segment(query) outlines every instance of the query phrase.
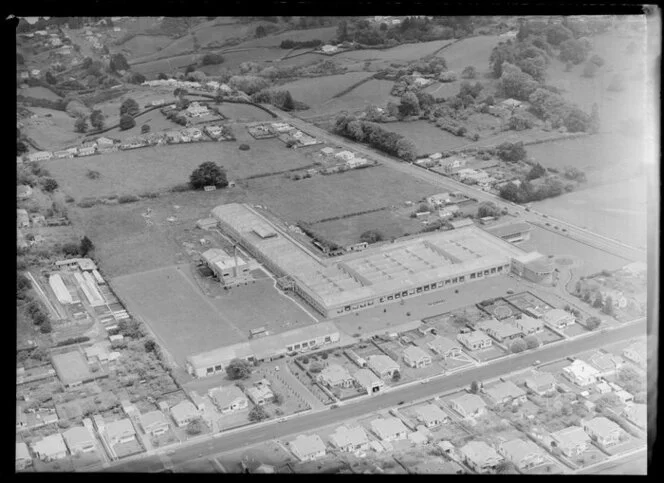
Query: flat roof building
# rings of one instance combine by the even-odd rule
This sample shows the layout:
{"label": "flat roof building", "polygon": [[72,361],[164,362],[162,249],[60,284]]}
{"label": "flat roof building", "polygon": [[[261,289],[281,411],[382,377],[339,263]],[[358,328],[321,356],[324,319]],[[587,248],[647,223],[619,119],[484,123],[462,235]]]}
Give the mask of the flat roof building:
{"label": "flat roof building", "polygon": [[231,255],[222,249],[218,248],[213,248],[206,251],[201,254],[202,259],[213,272],[221,283],[229,279],[236,278],[240,275],[249,271],[249,264],[237,254]]}
{"label": "flat roof building", "polygon": [[[237,242],[256,259],[279,277],[290,276],[294,281],[294,290],[325,317],[336,317],[352,311],[367,309],[377,305],[398,302],[402,299],[486,277],[509,272],[513,261],[526,255],[525,251],[474,226],[462,227],[454,231],[438,232],[369,248],[361,252],[347,254],[331,259],[323,259],[293,239],[285,230],[273,225],[252,207],[242,204],[232,203],[218,206],[212,210],[212,216],[219,220],[220,229]],[[524,273],[524,264],[537,260],[542,256],[537,254],[518,266]]]}
{"label": "flat roof building", "polygon": [[516,223],[505,224],[488,228],[487,227],[486,231],[506,241],[513,243],[530,239],[530,234],[532,230],[532,226],[528,223],[524,222],[518,222]]}

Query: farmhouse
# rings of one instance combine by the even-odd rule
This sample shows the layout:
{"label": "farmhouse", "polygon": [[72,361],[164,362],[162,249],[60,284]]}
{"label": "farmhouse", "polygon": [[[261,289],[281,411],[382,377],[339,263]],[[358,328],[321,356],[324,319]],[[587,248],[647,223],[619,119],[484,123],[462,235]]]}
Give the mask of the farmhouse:
{"label": "farmhouse", "polygon": [[555,391],[557,387],[555,378],[552,374],[548,373],[539,373],[525,379],[525,384],[528,389],[532,391],[541,396]]}
{"label": "farmhouse", "polygon": [[32,458],[30,455],[27,444],[24,442],[16,442],[15,465],[16,470],[22,470],[31,465],[32,463]]}
{"label": "farmhouse", "polygon": [[326,452],[326,448],[324,443],[318,435],[315,434],[310,436],[298,435],[294,440],[289,443],[289,447],[295,456],[302,461],[311,461],[325,456]]}
{"label": "farmhouse", "polygon": [[166,433],[169,429],[169,425],[164,414],[159,409],[140,415],[140,423],[145,433],[153,436],[157,436]]}
{"label": "farmhouse", "polygon": [[64,439],[71,454],[82,453],[87,453],[95,450],[96,448],[95,440],[94,436],[88,427],[82,426],[76,426],[78,427],[73,427],[63,432]]}
{"label": "farmhouse", "polygon": [[130,420],[126,418],[111,422],[106,425],[106,437],[111,446],[113,446],[130,442],[134,440],[136,436],[136,432]]}
{"label": "farmhouse", "polygon": [[347,162],[351,160],[355,157],[354,153],[347,151],[344,150],[339,152],[334,155],[335,157]]}
{"label": "farmhouse", "polygon": [[512,110],[517,109],[523,107],[523,103],[520,101],[510,98],[501,102],[500,105],[507,108]]}
{"label": "farmhouse", "polygon": [[389,357],[390,356],[380,354],[382,355],[375,355],[369,356],[368,361],[368,367],[377,375],[382,378],[389,378],[393,377],[394,373],[399,371],[400,367],[399,364]]}
{"label": "farmhouse", "polygon": [[401,420],[396,417],[390,417],[388,418],[379,418],[370,422],[370,425],[373,432],[377,436],[383,441],[393,441],[407,438],[408,430]]}
{"label": "farmhouse", "polygon": [[95,154],[97,148],[96,144],[94,144],[90,146],[81,146],[78,151],[78,155],[79,157],[83,156],[87,156]]}
{"label": "farmhouse", "polygon": [[615,290],[606,289],[600,291],[603,301],[610,297],[612,301],[613,307],[619,309],[624,309],[628,304],[628,300],[621,291]]}
{"label": "farmhouse", "polygon": [[439,426],[449,420],[449,418],[445,412],[438,406],[433,404],[428,404],[426,405],[420,406],[415,409],[418,421],[423,423],[426,428],[430,428]]}
{"label": "farmhouse", "polygon": [[209,396],[222,414],[233,412],[248,408],[248,400],[240,388],[234,385],[231,386],[221,387],[211,389],[208,393]]}
{"label": "farmhouse", "polygon": [[[523,266],[532,260],[522,261],[524,251],[473,226],[455,231],[438,232],[385,245],[373,246],[361,253],[349,253],[333,259],[322,259],[292,240],[289,234],[275,226],[249,206],[233,203],[214,207],[211,215],[219,220],[221,230],[237,242],[256,259],[279,277],[288,276],[294,280],[293,290],[325,317],[329,318],[378,305],[394,303],[401,299],[456,285],[462,283],[515,270],[531,275]],[[265,229],[271,233],[271,237],[261,237],[256,229]]]}
{"label": "farmhouse", "polygon": [[342,366],[338,364],[330,364],[329,366],[325,367],[319,376],[319,380],[329,387],[342,387],[347,388],[353,386],[354,382],[353,378],[347,370]]}
{"label": "farmhouse", "polygon": [[472,351],[481,349],[486,348],[491,346],[493,342],[491,338],[482,331],[477,330],[457,335],[457,339],[463,346]]}
{"label": "farmhouse", "polygon": [[575,426],[571,426],[551,434],[551,438],[556,444],[563,454],[569,457],[583,453],[587,449],[590,439],[588,435],[581,427]]}
{"label": "farmhouse", "polygon": [[334,45],[332,45],[326,44],[321,47],[321,50],[322,52],[327,54],[335,52],[338,50],[338,47]]}
{"label": "farmhouse", "polygon": [[526,401],[526,392],[524,391],[511,381],[504,381],[496,384],[485,390],[484,391],[490,402],[494,405],[501,405],[508,404],[517,405]]}
{"label": "farmhouse", "polygon": [[198,411],[192,402],[185,400],[170,408],[171,415],[177,426],[180,427],[185,426],[200,416]]}
{"label": "farmhouse", "polygon": [[622,414],[629,422],[645,430],[647,426],[647,404],[633,404],[625,407]]}
{"label": "farmhouse", "polygon": [[62,354],[52,355],[52,363],[59,378],[66,387],[72,387],[77,386],[94,378],[93,374],[90,371],[87,363],[82,354],[77,351],[73,351]]}
{"label": "farmhouse", "polygon": [[67,456],[67,449],[64,441],[60,433],[55,433],[40,440],[32,446],[33,452],[43,461],[52,461],[63,458]]}
{"label": "farmhouse", "polygon": [[403,354],[404,362],[409,366],[415,368],[420,368],[425,367],[431,364],[432,360],[430,355],[420,348],[415,346],[410,346],[403,350]]}
{"label": "farmhouse", "polygon": [[523,222],[518,222],[516,223],[505,224],[488,228],[487,227],[486,231],[508,242],[513,243],[529,240],[531,235],[532,227],[529,223]]}
{"label": "farmhouse", "polygon": [[499,444],[499,451],[506,459],[510,461],[521,471],[529,469],[540,465],[544,463],[546,456],[537,444],[529,440],[516,439]]}
{"label": "farmhouse", "polygon": [[385,384],[383,380],[376,376],[374,373],[367,369],[361,369],[355,373],[353,377],[358,384],[366,390],[368,395],[379,392],[383,388]]}
{"label": "farmhouse", "polygon": [[486,405],[481,397],[474,394],[465,394],[450,401],[450,407],[466,419],[474,419],[483,415],[486,413]]}
{"label": "farmhouse", "polygon": [[562,309],[552,309],[544,314],[543,318],[545,323],[549,324],[548,325],[557,329],[562,329],[575,323],[575,319],[572,314]]}
{"label": "farmhouse", "polygon": [[624,358],[636,364],[642,368],[646,368],[647,358],[647,347],[645,342],[638,342],[631,345],[624,349],[622,354]]}
{"label": "farmhouse", "polygon": [[349,428],[342,425],[336,429],[334,433],[330,437],[331,443],[342,451],[351,452],[368,449],[369,441],[365,430],[360,426],[356,426]]}
{"label": "farmhouse", "polygon": [[597,417],[583,423],[584,429],[590,438],[595,441],[600,445],[604,447],[608,447],[618,443],[623,432],[619,425],[605,417]]}
{"label": "farmhouse", "polygon": [[282,133],[294,130],[294,128],[290,125],[286,123],[272,123],[271,126],[276,132]]}
{"label": "farmhouse", "polygon": [[517,328],[525,335],[535,334],[543,331],[543,323],[535,318],[530,317],[526,315],[522,315],[506,320]]}
{"label": "farmhouse", "polygon": [[212,248],[202,253],[202,259],[213,272],[218,280],[223,284],[237,279],[239,275],[248,273],[250,270],[249,264],[235,253],[231,256],[220,248]]}
{"label": "farmhouse", "polygon": [[269,360],[288,353],[308,351],[338,342],[340,338],[339,329],[331,322],[324,322],[303,327],[286,332],[256,339],[187,357],[186,364],[188,372],[197,377],[209,376],[224,371],[227,364],[234,358],[238,358],[250,361],[256,360],[260,361]]}
{"label": "farmhouse", "polygon": [[522,336],[523,334],[520,329],[509,324],[501,322],[495,319],[490,319],[476,324],[476,327],[496,339],[497,341],[502,342],[505,340],[511,340]]}
{"label": "farmhouse", "polygon": [[596,369],[585,362],[581,360],[577,359],[570,365],[564,368],[563,369],[563,375],[572,382],[580,386],[584,387],[595,383],[600,376],[600,372]]}
{"label": "farmhouse", "polygon": [[334,153],[334,149],[330,147],[326,147],[321,149],[321,154],[325,155],[326,156],[332,155]]}
{"label": "farmhouse", "polygon": [[487,473],[496,469],[503,459],[493,448],[483,441],[471,441],[459,449],[463,460],[470,468],[478,473]]}

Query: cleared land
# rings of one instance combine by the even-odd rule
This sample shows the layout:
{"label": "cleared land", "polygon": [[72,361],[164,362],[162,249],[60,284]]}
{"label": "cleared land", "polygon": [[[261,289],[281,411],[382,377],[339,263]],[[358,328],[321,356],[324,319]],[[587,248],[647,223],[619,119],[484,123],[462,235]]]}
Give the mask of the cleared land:
{"label": "cleared land", "polygon": [[[341,60],[346,60],[355,61],[359,60],[366,61],[371,61],[375,60],[389,62],[406,61],[412,61],[433,53],[442,47],[450,44],[454,40],[437,40],[433,41],[420,43],[406,44],[383,50],[358,50],[342,53],[335,57]],[[447,50],[446,48],[440,55]]]}
{"label": "cleared land", "polygon": [[[35,141],[40,148],[48,150],[57,150],[72,144],[76,144],[82,136],[74,131],[74,125],[75,119],[69,116],[66,112],[43,108],[31,107],[28,109],[40,117],[37,122],[31,120],[24,122],[25,126],[21,131]],[[51,117],[44,117],[49,114]]]}
{"label": "cleared land", "polygon": [[137,35],[112,50],[118,50],[124,54],[129,56],[129,60],[131,63],[132,58],[139,58],[149,56],[157,53],[161,51],[173,41],[170,37],[163,35]]}
{"label": "cleared land", "polygon": [[384,106],[390,101],[398,103],[400,99],[389,94],[393,86],[393,81],[372,79],[358,87],[342,97],[331,99],[316,107],[309,110],[296,113],[297,117],[307,118],[315,116],[333,116],[344,110],[352,112],[363,110],[370,104],[374,104],[380,106]]}
{"label": "cleared land", "polygon": [[[227,118],[240,122],[249,122],[273,120],[274,119],[266,112],[253,106],[244,104],[223,103],[218,106],[219,111]],[[245,127],[239,127],[236,130],[236,137],[242,129],[243,131]]]}
{"label": "cleared land", "polygon": [[29,88],[18,89],[18,95],[40,99],[55,100],[61,99],[61,97],[56,94],[51,90],[41,86],[34,87],[27,87]]}
{"label": "cleared land", "polygon": [[489,59],[492,49],[498,44],[499,40],[497,36],[478,36],[462,40],[444,49],[436,55],[439,57],[444,57],[450,70],[460,73],[467,66],[474,66],[480,74],[488,72],[489,68]]}
{"label": "cleared land", "polygon": [[447,132],[442,130],[428,122],[420,120],[411,122],[399,122],[389,123],[384,125],[385,129],[402,135],[414,142],[419,156],[458,148],[467,144],[470,142],[467,138],[455,136]]}
{"label": "cleared land", "polygon": [[301,79],[281,85],[279,89],[288,89],[296,100],[303,102],[313,108],[317,107],[337,94],[348,88],[354,84],[373,75],[373,73],[365,72],[353,72],[345,74],[328,76],[324,77],[308,78]]}

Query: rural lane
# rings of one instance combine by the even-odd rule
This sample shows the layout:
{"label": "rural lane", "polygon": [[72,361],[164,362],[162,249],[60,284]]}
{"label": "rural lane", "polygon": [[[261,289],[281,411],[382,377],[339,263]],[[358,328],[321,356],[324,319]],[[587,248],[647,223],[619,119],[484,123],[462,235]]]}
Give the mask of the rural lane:
{"label": "rural lane", "polygon": [[543,228],[546,222],[566,229],[567,233],[555,232],[627,260],[644,260],[646,255],[645,250],[628,245],[624,243],[592,232],[586,229],[535,211],[526,211],[525,207],[506,201],[498,196],[478,189],[410,163],[397,160],[366,146],[328,132],[314,125],[293,116],[270,105],[270,109],[277,113],[288,122],[298,128],[324,141],[341,146],[377,160],[382,163],[406,174],[439,186],[444,189],[462,192],[467,196],[483,201],[490,201],[517,213],[525,220]]}
{"label": "rural lane", "polygon": [[[189,445],[173,448],[174,454],[169,457],[173,466],[195,459],[229,451],[259,443],[307,431],[398,405],[402,401],[414,401],[459,388],[468,387],[473,380],[487,380],[531,366],[537,361],[544,363],[559,360],[567,356],[643,335],[645,334],[645,317],[635,322],[609,331],[603,331],[533,351],[511,356],[454,374],[427,382],[394,389],[377,396],[342,406],[332,410],[308,413],[281,423],[274,422],[256,427],[252,427],[228,434],[220,433],[215,438]],[[160,464],[160,456],[152,454],[139,458],[115,463],[108,467],[108,471],[148,472],[157,470]]]}

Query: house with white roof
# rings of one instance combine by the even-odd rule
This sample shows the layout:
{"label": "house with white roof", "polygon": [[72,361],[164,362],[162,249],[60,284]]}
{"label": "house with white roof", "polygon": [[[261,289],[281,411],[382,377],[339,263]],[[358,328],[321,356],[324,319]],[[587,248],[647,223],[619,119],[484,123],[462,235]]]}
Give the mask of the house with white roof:
{"label": "house with white roof", "polygon": [[321,47],[321,51],[324,53],[332,53],[337,51],[338,49],[338,47],[334,45],[326,44]]}
{"label": "house with white roof", "polygon": [[471,420],[480,417],[486,413],[486,405],[484,401],[480,396],[473,394],[465,394],[450,401],[450,407],[463,417],[464,419]]}
{"label": "house with white roof", "polygon": [[16,470],[22,470],[31,465],[32,465],[32,458],[29,452],[27,444],[24,442],[16,442],[15,466]]}
{"label": "house with white roof", "polygon": [[369,356],[368,361],[368,367],[377,375],[382,378],[389,377],[389,378],[393,377],[394,373],[400,370],[400,365],[388,356],[380,354],[382,355],[375,355]]}
{"label": "house with white roof", "polygon": [[53,158],[53,156],[52,152],[46,151],[41,151],[39,152],[31,153],[27,155],[27,160],[30,162],[36,162],[49,160]]}
{"label": "house with white roof", "polygon": [[464,462],[473,470],[480,474],[494,471],[503,460],[503,459],[493,448],[483,441],[472,441],[460,448],[460,453]]}
{"label": "house with white roof", "polygon": [[426,198],[426,202],[430,205],[435,208],[443,206],[448,203],[452,202],[450,193],[441,193],[435,194],[430,196]]}
{"label": "house with white roof", "polygon": [[346,162],[349,161],[355,157],[354,153],[345,150],[340,152],[333,155],[337,158],[341,159]]}
{"label": "house with white roof", "polygon": [[440,426],[440,425],[449,421],[449,416],[438,406],[434,404],[426,404],[428,405],[418,406],[415,410],[416,416],[418,421],[423,423],[426,428],[430,428]]}
{"label": "house with white roof", "polygon": [[270,387],[270,384],[265,380],[260,381],[250,388],[246,389],[246,393],[249,399],[255,404],[261,406],[273,401],[275,397],[274,393]]}
{"label": "house with white roof", "polygon": [[462,354],[462,350],[459,344],[447,338],[440,336],[436,336],[434,339],[427,343],[427,347],[437,354],[442,356],[445,359],[454,357],[458,357]]}
{"label": "house with white roof", "polygon": [[407,437],[409,431],[402,421],[396,417],[390,417],[386,418],[379,418],[370,422],[371,429],[374,434],[384,441],[393,441],[403,439]]}
{"label": "house with white roof", "polygon": [[571,364],[563,369],[563,375],[569,380],[579,386],[584,387],[595,383],[600,376],[600,372],[596,369],[580,359],[577,359]]}
{"label": "house with white roof", "polygon": [[486,334],[479,330],[458,334],[457,339],[460,343],[468,349],[472,351],[490,347],[493,343],[491,338]]}
{"label": "house with white roof", "polygon": [[199,418],[200,414],[192,402],[185,400],[181,402],[170,408],[170,412],[173,419],[178,427],[182,427],[187,425],[194,420]]}
{"label": "house with white roof", "polygon": [[563,329],[575,323],[575,319],[574,315],[562,309],[552,309],[545,313],[543,317],[545,323],[557,329]]}
{"label": "house with white roof", "polygon": [[521,471],[529,469],[543,464],[547,458],[541,448],[531,440],[515,439],[500,444],[498,449],[500,454],[506,459],[514,464]]}
{"label": "house with white roof", "polygon": [[614,308],[623,309],[628,306],[628,300],[621,291],[609,289],[605,289],[600,291],[603,300],[606,300],[607,297],[611,297],[612,303]]}
{"label": "house with white roof", "polygon": [[525,379],[525,385],[530,390],[541,396],[556,391],[557,386],[555,377],[550,373],[537,373]]}
{"label": "house with white roof", "polygon": [[32,445],[33,452],[43,461],[52,461],[64,458],[67,456],[67,448],[61,434],[59,432],[45,437]]}
{"label": "house with white roof", "polygon": [[324,443],[318,435],[314,434],[309,436],[302,435],[298,435],[297,438],[289,443],[289,447],[292,453],[301,461],[311,461],[319,458],[325,456],[326,452],[326,448]]}
{"label": "house with white roof", "polygon": [[431,356],[422,349],[416,346],[410,346],[403,350],[403,358],[405,363],[409,366],[413,368],[422,368],[427,366],[431,364],[432,360]]}
{"label": "house with white roof", "polygon": [[600,445],[606,448],[619,443],[623,432],[619,425],[605,417],[597,417],[583,423],[583,428],[591,439],[595,441]]}
{"label": "house with white roof", "polygon": [[353,386],[354,382],[353,376],[342,366],[338,364],[331,364],[322,370],[318,377],[319,381],[325,384],[329,387],[339,387],[348,388]]}
{"label": "house with white roof", "polygon": [[385,382],[368,369],[360,369],[353,376],[358,385],[366,390],[368,395],[373,394],[380,392],[385,385]]}
{"label": "house with white roof", "polygon": [[169,428],[168,422],[164,414],[158,410],[154,410],[140,415],[140,423],[145,433],[153,436],[157,436],[168,432]]}
{"label": "house with white roof", "polygon": [[645,342],[638,342],[630,345],[623,350],[622,354],[625,359],[634,363],[642,368],[645,368],[647,364],[647,346]]}
{"label": "house with white roof", "polygon": [[642,429],[646,429],[647,425],[647,404],[633,404],[625,407],[622,412],[622,415],[631,423]]}
{"label": "house with white roof", "polygon": [[553,433],[550,436],[552,440],[552,446],[558,447],[564,455],[570,457],[581,454],[587,449],[590,442],[590,438],[586,432],[581,427],[575,426],[571,426]]}
{"label": "house with white roof", "polygon": [[511,340],[522,336],[523,334],[520,329],[512,325],[493,319],[490,320],[479,322],[476,327],[494,338],[498,341],[501,342],[505,340]]}
{"label": "house with white roof", "polygon": [[526,392],[511,381],[506,381],[497,383],[488,388],[484,389],[484,393],[493,405],[499,405],[508,404],[517,405],[525,402],[527,398],[526,396]]}
{"label": "house with white roof", "polygon": [[125,419],[116,420],[105,425],[105,429],[106,437],[111,446],[115,446],[117,444],[121,444],[130,442],[134,440],[136,436],[136,432],[129,418],[123,418]]}
{"label": "house with white roof", "polygon": [[616,374],[616,373],[624,364],[624,360],[619,356],[608,353],[598,352],[597,352],[588,358],[588,363],[598,371],[600,377],[608,377]]}
{"label": "house with white roof", "polygon": [[544,329],[543,323],[541,321],[527,315],[523,315],[510,319],[507,321],[516,327],[525,335],[529,335],[539,333],[543,331]]}
{"label": "house with white roof", "polygon": [[321,149],[321,154],[325,155],[326,156],[332,155],[334,153],[334,149],[330,147],[326,147]]}
{"label": "house with white roof", "polygon": [[361,426],[347,427],[342,425],[336,429],[334,433],[330,436],[330,440],[333,445],[334,446],[342,451],[348,452],[352,452],[360,450],[366,450],[369,446],[369,442],[368,437],[365,431]]}
{"label": "house with white roof", "polygon": [[62,433],[67,446],[71,454],[84,453],[95,451],[96,447],[94,436],[88,427],[84,426],[79,426],[75,427],[72,427]]}
{"label": "house with white roof", "polygon": [[221,387],[211,389],[208,394],[222,414],[237,411],[248,408],[248,400],[240,388],[234,385],[231,386]]}

